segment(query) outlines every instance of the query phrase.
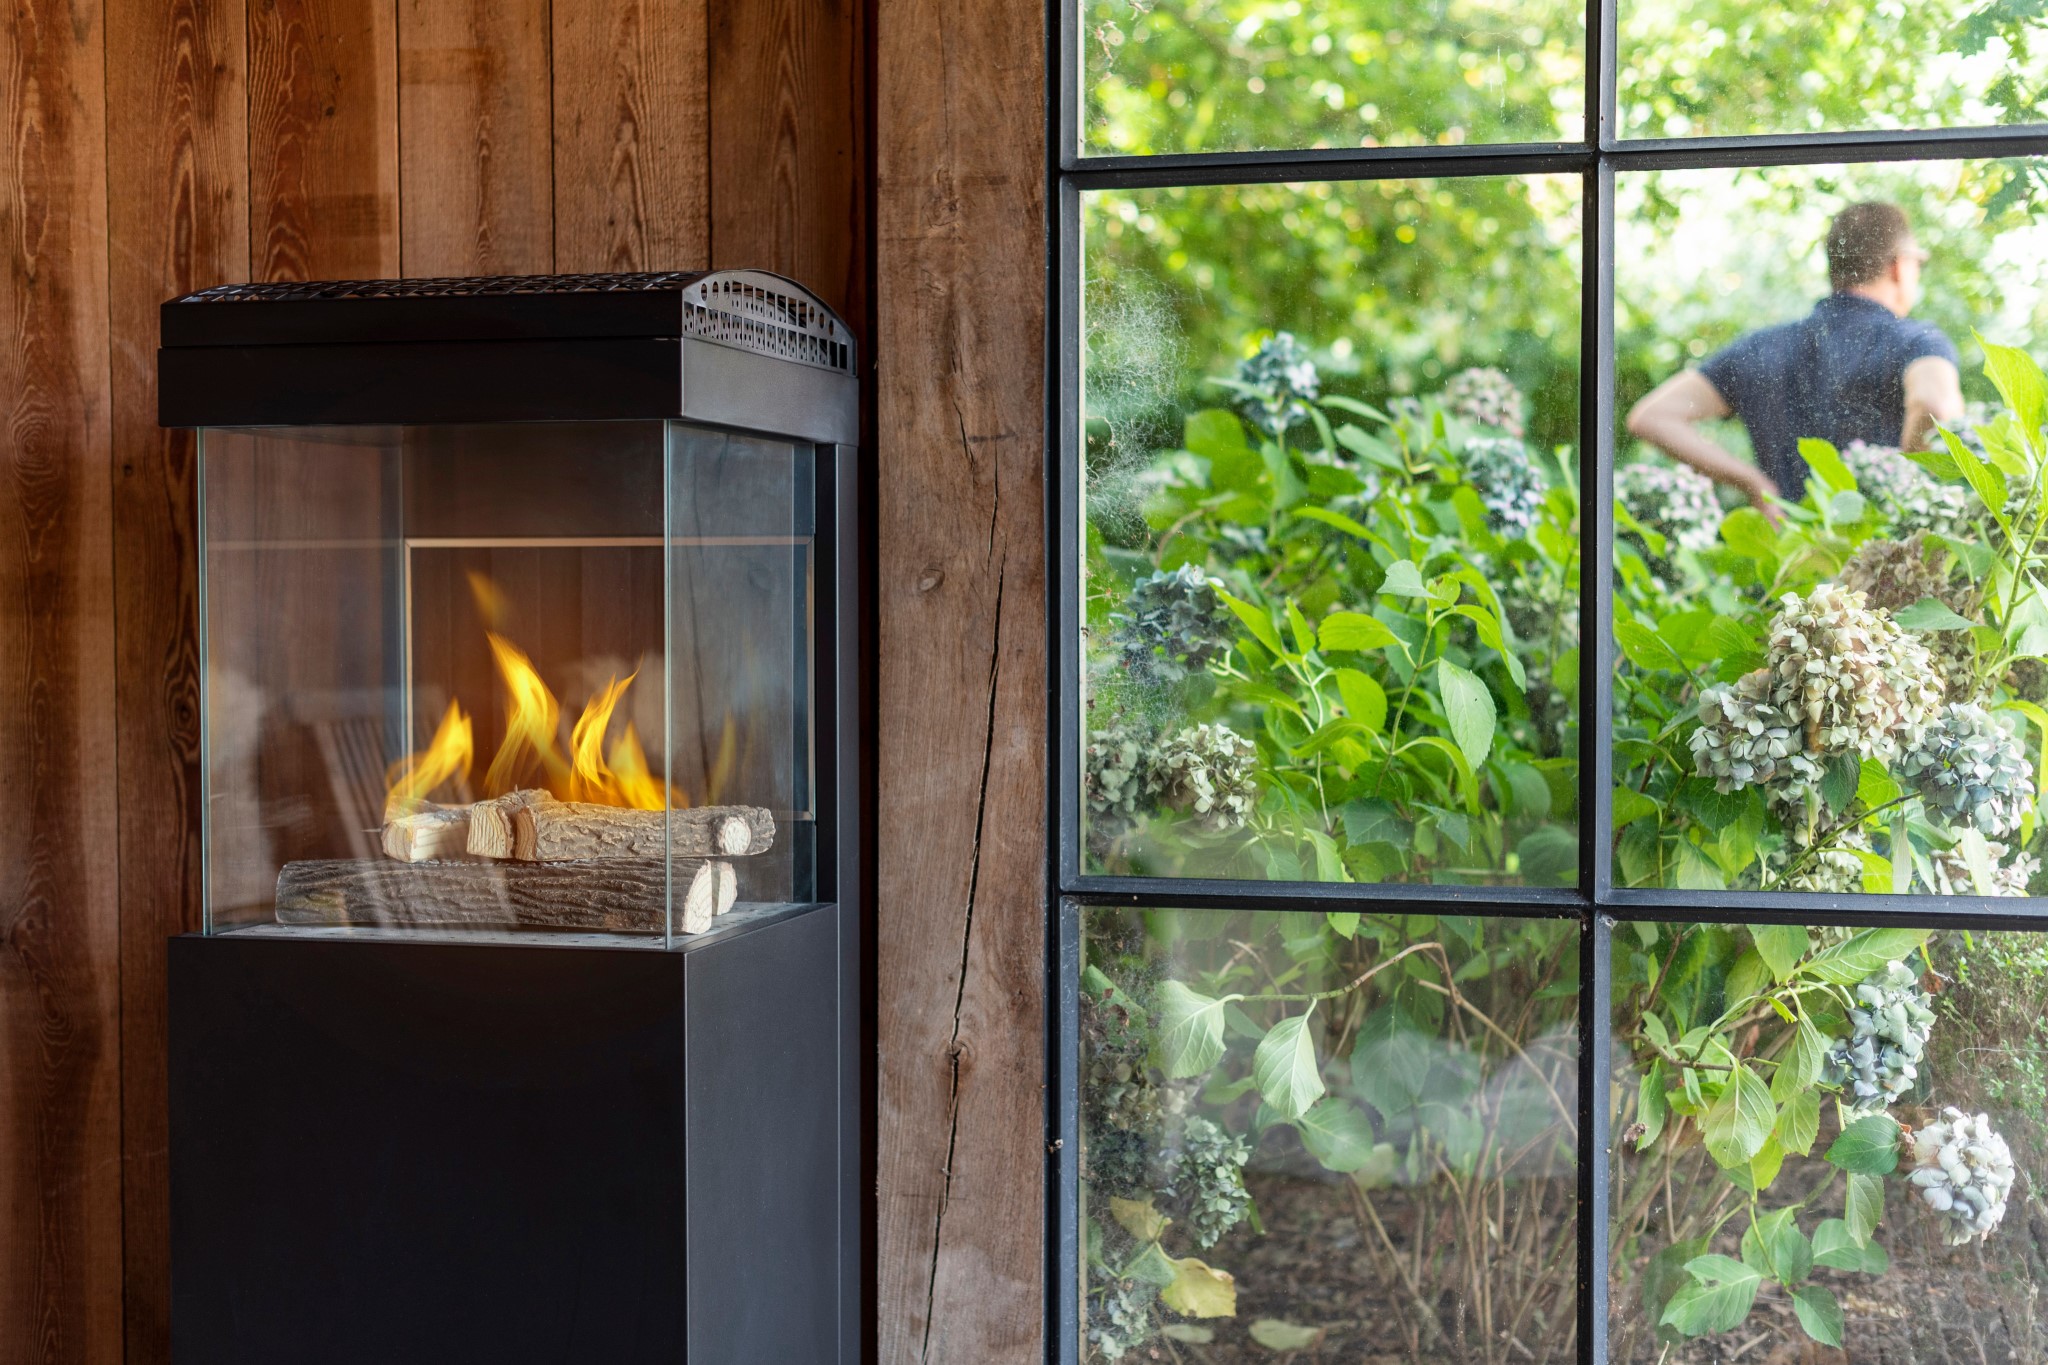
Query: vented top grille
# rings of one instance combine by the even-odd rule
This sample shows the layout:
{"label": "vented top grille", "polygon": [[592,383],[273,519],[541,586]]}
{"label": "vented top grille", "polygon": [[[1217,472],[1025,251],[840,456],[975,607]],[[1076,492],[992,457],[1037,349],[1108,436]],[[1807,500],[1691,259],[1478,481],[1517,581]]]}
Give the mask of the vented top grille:
{"label": "vented top grille", "polygon": [[[429,327],[433,339],[448,339],[459,333],[477,338],[577,334],[597,316],[598,296],[638,296],[627,314],[614,314],[606,304],[597,334],[677,334],[846,374],[855,371],[855,350],[850,332],[830,310],[799,286],[765,271],[665,272],[258,283],[223,285],[186,295],[167,306],[166,344],[194,344],[171,341],[168,318],[183,305],[257,303],[294,305],[307,316],[275,334],[278,341],[323,341],[324,304],[343,303],[353,311],[345,327],[336,317],[337,340],[426,339],[397,320],[440,299],[460,312],[438,312]],[[542,299],[583,296],[591,307],[529,316],[518,298]],[[391,301],[395,309],[388,338],[368,334],[385,330],[364,317],[365,310],[383,318],[381,301]],[[230,328],[211,344],[250,344],[258,339],[241,328]],[[646,295],[675,295],[673,310]]]}

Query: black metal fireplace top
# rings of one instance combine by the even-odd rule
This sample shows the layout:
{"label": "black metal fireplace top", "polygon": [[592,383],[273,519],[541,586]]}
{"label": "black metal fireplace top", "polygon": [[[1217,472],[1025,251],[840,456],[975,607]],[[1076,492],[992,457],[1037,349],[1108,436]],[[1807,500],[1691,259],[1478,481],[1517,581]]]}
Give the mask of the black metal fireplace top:
{"label": "black metal fireplace top", "polygon": [[159,421],[166,426],[416,423],[676,417],[809,439],[852,443],[858,436],[856,349],[851,330],[822,300],[799,284],[759,269],[710,271],[259,283],[217,286],[165,302],[160,309]]}
{"label": "black metal fireplace top", "polygon": [[161,307],[161,345],[167,348],[259,345],[693,337],[850,375],[855,369],[852,333],[830,308],[804,287],[767,271],[731,270],[224,284],[171,300]]}

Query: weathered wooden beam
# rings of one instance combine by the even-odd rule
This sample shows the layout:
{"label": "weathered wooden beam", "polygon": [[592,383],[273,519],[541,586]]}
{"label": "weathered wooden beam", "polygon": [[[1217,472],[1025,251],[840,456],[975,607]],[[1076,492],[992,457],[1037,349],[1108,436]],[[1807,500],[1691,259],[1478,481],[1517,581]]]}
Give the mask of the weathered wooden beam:
{"label": "weathered wooden beam", "polygon": [[[276,921],[286,925],[546,929],[651,933],[662,932],[667,884],[662,860],[616,858],[564,863],[533,863],[476,861],[404,863],[364,859],[295,861],[280,870],[276,897]],[[679,898],[679,932],[701,933],[736,901],[737,881],[732,864],[716,859],[677,859],[672,865]]]}

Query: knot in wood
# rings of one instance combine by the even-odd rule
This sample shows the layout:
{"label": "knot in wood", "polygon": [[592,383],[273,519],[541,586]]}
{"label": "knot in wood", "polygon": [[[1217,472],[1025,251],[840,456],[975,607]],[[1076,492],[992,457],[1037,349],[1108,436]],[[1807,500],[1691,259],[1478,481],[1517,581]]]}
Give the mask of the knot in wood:
{"label": "knot in wood", "polygon": [[917,584],[917,588],[920,593],[926,593],[935,589],[943,583],[945,575],[942,569],[936,566],[929,566],[919,578]]}

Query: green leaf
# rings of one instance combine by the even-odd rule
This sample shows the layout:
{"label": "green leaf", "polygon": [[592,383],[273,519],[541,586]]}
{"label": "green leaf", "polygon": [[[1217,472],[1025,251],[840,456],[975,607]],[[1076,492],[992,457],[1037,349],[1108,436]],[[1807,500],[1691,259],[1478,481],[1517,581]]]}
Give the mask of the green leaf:
{"label": "green leaf", "polygon": [[1761,1193],[1772,1184],[1781,1170],[1786,1154],[1785,1148],[1774,1134],[1768,1138],[1756,1156],[1752,1158],[1747,1169],[1748,1187],[1752,1192]]}
{"label": "green leaf", "polygon": [[1179,981],[1168,978],[1160,983],[1156,997],[1161,1016],[1158,1048],[1162,1069],[1170,1080],[1195,1076],[1212,1068],[1224,1053],[1223,1030],[1225,1001],[1201,995]]}
{"label": "green leaf", "polygon": [[1644,1126],[1636,1145],[1638,1151],[1646,1151],[1655,1143],[1665,1127],[1669,1113],[1663,1064],[1661,1059],[1654,1061],[1640,1082],[1637,1109],[1637,1121]]}
{"label": "green leaf", "polygon": [[1236,1300],[1234,1277],[1225,1271],[1212,1268],[1197,1258],[1189,1257],[1173,1262],[1176,1272],[1174,1281],[1162,1290],[1161,1300],[1168,1309],[1187,1317],[1206,1318],[1235,1316]]}
{"label": "green leaf", "polygon": [[1670,1326],[1686,1336],[1700,1336],[1731,1330],[1748,1315],[1764,1277],[1755,1269],[1724,1255],[1710,1253],[1687,1262],[1685,1267],[1696,1282],[1674,1293],[1660,1319],[1660,1325]]}
{"label": "green leaf", "polygon": [[1802,1156],[1808,1155],[1818,1135],[1819,1105],[1819,1091],[1810,1087],[1798,1092],[1785,1102],[1779,1112],[1775,1132],[1776,1137],[1785,1151]]}
{"label": "green leaf", "polygon": [[1893,619],[1902,629],[1919,632],[1943,631],[1974,628],[1975,623],[1961,616],[1935,598],[1925,597],[1893,614]]}
{"label": "green leaf", "polygon": [[2015,416],[2017,423],[2036,454],[2042,453],[2041,429],[2048,420],[2048,383],[2037,363],[2023,350],[1987,342],[1979,334],[1977,338],[1985,352],[1985,372]]}
{"label": "green leaf", "polygon": [[1794,968],[1811,947],[1810,937],[1803,927],[1795,925],[1752,925],[1751,932],[1758,952],[1770,970],[1774,981],[1782,983],[1790,977]]}
{"label": "green leaf", "polygon": [[1857,486],[1854,477],[1840,457],[1834,445],[1824,440],[1803,437],[1798,443],[1799,453],[1818,480],[1832,493],[1838,494],[1847,491],[1854,491]]}
{"label": "green leaf", "polygon": [[1876,1175],[1853,1172],[1847,1176],[1844,1221],[1851,1239],[1861,1246],[1867,1246],[1882,1217],[1883,1207],[1883,1188],[1881,1179]]}
{"label": "green leaf", "polygon": [[1895,1170],[1898,1163],[1898,1123],[1886,1115],[1870,1115],[1856,1120],[1847,1126],[1826,1151],[1825,1159],[1837,1167],[1854,1174],[1885,1175]]}
{"label": "green leaf", "polygon": [[1483,763],[1492,746],[1497,720],[1495,703],[1484,683],[1472,673],[1446,659],[1438,660],[1438,682],[1452,737],[1470,765],[1476,767]]}
{"label": "green leaf", "polygon": [[1807,1285],[1796,1290],[1793,1295],[1795,1313],[1802,1327],[1810,1337],[1824,1345],[1837,1348],[1842,1347],[1843,1312],[1833,1293],[1821,1285]]}
{"label": "green leaf", "polygon": [[1796,1226],[1794,1207],[1783,1207],[1757,1216],[1741,1240],[1744,1262],[1788,1287],[1804,1280],[1810,1272],[1813,1262],[1811,1245]]}
{"label": "green leaf", "polygon": [[1750,1069],[1738,1061],[1721,1094],[1708,1109],[1701,1122],[1708,1152],[1724,1169],[1745,1165],[1760,1151],[1772,1130],[1776,1112],[1767,1085]]}
{"label": "green leaf", "polygon": [[1892,961],[1904,961],[1925,943],[1932,931],[1924,929],[1872,929],[1860,932],[1842,943],[1824,949],[1814,955],[1801,969],[1801,974],[1834,985],[1854,986]]}
{"label": "green leaf", "polygon": [[1369,615],[1355,612],[1334,612],[1324,618],[1319,630],[1320,647],[1326,651],[1368,651],[1393,645],[1406,652],[1405,645],[1386,624]]}
{"label": "green leaf", "polygon": [[2011,525],[2004,511],[2007,495],[2004,476],[1987,465],[1952,432],[1942,429],[1941,433],[1960,472],[2001,528],[2010,533]]}
{"label": "green leaf", "polygon": [[1613,789],[1612,802],[1612,829],[1619,830],[1638,819],[1654,815],[1661,809],[1657,801],[1631,787],[1618,785]]}
{"label": "green leaf", "polygon": [[1498,618],[1485,608],[1463,603],[1452,608],[1453,613],[1473,621],[1481,642],[1497,651],[1519,690],[1527,687],[1526,672],[1520,659],[1504,638]]}
{"label": "green leaf", "polygon": [[1416,565],[1410,560],[1403,559],[1396,561],[1387,567],[1379,592],[1384,596],[1426,597],[1427,592]]}
{"label": "green leaf", "polygon": [[1721,536],[1724,543],[1732,550],[1746,558],[1766,563],[1776,558],[1779,533],[1763,515],[1751,507],[1741,507],[1729,513],[1722,521]]}
{"label": "green leaf", "polygon": [[1903,794],[1903,789],[1897,781],[1892,778],[1881,763],[1873,759],[1865,759],[1862,764],[1856,792],[1857,799],[1870,810],[1895,800]]}
{"label": "green leaf", "polygon": [[1853,754],[1835,756],[1827,761],[1820,783],[1820,792],[1829,810],[1837,814],[1844,812],[1856,794],[1861,774],[1861,761]]}
{"label": "green leaf", "polygon": [[1290,657],[1268,613],[1262,608],[1218,588],[1216,592],[1256,640],[1277,657]]}
{"label": "green leaf", "polygon": [[1860,1246],[1850,1235],[1845,1222],[1840,1219],[1827,1219],[1817,1227],[1812,1241],[1815,1265],[1841,1270],[1881,1274],[1889,1267],[1888,1256],[1880,1245],[1873,1241]]}
{"label": "green leaf", "polygon": [[1319,1342],[1323,1335],[1322,1329],[1304,1326],[1274,1319],[1260,1319],[1251,1324],[1249,1332],[1253,1340],[1260,1345],[1275,1352],[1289,1352],[1302,1350]]}
{"label": "green leaf", "polygon": [[1314,1007],[1306,1013],[1281,1020],[1270,1029],[1254,1053],[1253,1075],[1261,1096],[1283,1120],[1291,1122],[1301,1117],[1325,1092],[1309,1027]]}
{"label": "green leaf", "polygon": [[1157,1211],[1150,1196],[1142,1200],[1120,1198],[1112,1196],[1108,1202],[1113,1218],[1135,1239],[1141,1242],[1156,1241],[1172,1220]]}
{"label": "green leaf", "polygon": [[1146,1247],[1124,1267],[1123,1276],[1161,1288],[1173,1284],[1177,1276],[1175,1264],[1155,1240]]}
{"label": "green leaf", "polygon": [[1378,1146],[1370,1120],[1363,1110],[1349,1100],[1333,1096],[1320,1100],[1295,1122],[1304,1147],[1329,1171],[1346,1174],[1357,1172],[1373,1162]]}
{"label": "green leaf", "polygon": [[1686,667],[1675,651],[1651,628],[1635,620],[1618,619],[1614,625],[1615,638],[1630,662],[1647,671],[1685,671]]}

